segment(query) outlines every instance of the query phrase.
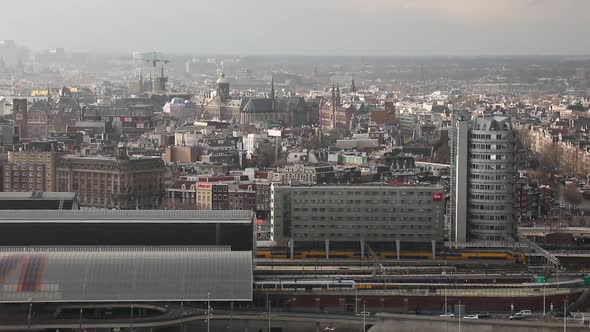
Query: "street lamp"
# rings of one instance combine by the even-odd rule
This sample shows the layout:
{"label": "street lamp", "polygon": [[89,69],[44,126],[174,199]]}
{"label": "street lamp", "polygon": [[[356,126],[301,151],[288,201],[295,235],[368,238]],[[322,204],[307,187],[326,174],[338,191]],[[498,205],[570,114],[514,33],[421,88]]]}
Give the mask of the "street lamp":
{"label": "street lamp", "polygon": [[362,312],[363,316],[363,332],[366,332],[366,312],[365,303],[363,303],[363,314]]}
{"label": "street lamp", "polygon": [[81,306],[80,310],[79,321],[79,330],[82,331],[82,319],[83,313],[83,309]]}
{"label": "street lamp", "polygon": [[443,314],[447,314],[448,310],[448,305],[447,290],[447,286],[445,283],[444,292],[444,310]]}
{"label": "street lamp", "polygon": [[268,332],[271,332],[271,304],[269,300],[269,295],[268,290],[266,294],[266,298],[268,313]]}
{"label": "street lamp", "polygon": [[134,306],[132,302],[131,306],[130,315],[130,332],[131,332],[135,331],[133,329],[134,311]]}
{"label": "street lamp", "polygon": [[357,308],[358,304],[358,287],[356,283],[355,284],[355,302],[354,306],[355,316],[358,312]]}
{"label": "street lamp", "polygon": [[567,309],[568,301],[566,298],[564,301],[564,310],[563,327],[563,331],[566,332],[567,330]]}
{"label": "street lamp", "polygon": [[207,296],[207,332],[210,332],[210,327],[211,311],[210,298],[210,294],[208,291]]}
{"label": "street lamp", "polygon": [[32,299],[30,298],[28,299],[29,303],[29,307],[27,319],[27,331],[30,331],[31,324],[32,312]]}
{"label": "street lamp", "polygon": [[184,317],[185,313],[184,308],[184,303],[185,302],[181,301],[181,313],[180,328],[180,332],[184,332]]}
{"label": "street lamp", "polygon": [[461,319],[462,311],[461,302],[459,299],[458,304],[459,313],[458,316],[458,331],[461,332]]}
{"label": "street lamp", "polygon": [[543,289],[543,316],[545,319],[546,313],[546,288],[544,284]]}

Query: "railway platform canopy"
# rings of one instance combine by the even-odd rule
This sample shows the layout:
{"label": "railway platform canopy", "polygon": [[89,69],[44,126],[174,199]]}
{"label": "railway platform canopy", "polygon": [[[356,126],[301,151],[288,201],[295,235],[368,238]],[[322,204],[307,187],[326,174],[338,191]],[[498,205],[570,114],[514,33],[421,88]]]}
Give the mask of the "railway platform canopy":
{"label": "railway platform canopy", "polygon": [[201,246],[20,246],[11,247],[0,247],[0,303],[104,302],[179,301],[205,301],[209,298],[213,301],[252,301],[253,261],[251,251],[232,251],[226,246],[205,247]]}
{"label": "railway platform canopy", "polygon": [[232,251],[254,251],[254,238],[253,215],[252,211],[226,210],[68,210],[0,210],[0,246],[161,246],[230,246]]}

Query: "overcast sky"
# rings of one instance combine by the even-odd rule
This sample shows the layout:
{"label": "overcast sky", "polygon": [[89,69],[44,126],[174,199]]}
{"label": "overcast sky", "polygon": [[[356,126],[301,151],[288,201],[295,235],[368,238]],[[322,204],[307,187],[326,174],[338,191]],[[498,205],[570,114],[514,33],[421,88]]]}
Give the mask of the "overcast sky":
{"label": "overcast sky", "polygon": [[590,0],[17,0],[1,0],[0,39],[12,39],[34,49],[64,47],[68,50],[87,51],[162,51],[167,53],[234,54],[302,54],[325,55],[485,55],[508,54],[590,54]]}

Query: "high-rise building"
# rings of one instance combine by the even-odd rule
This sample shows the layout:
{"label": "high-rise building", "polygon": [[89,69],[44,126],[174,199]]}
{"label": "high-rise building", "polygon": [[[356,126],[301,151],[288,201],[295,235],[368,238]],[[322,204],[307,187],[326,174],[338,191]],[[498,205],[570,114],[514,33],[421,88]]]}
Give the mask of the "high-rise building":
{"label": "high-rise building", "polygon": [[452,226],[452,237],[454,241],[462,242],[475,241],[496,241],[501,240],[510,241],[514,240],[516,232],[515,213],[515,181],[516,177],[515,156],[515,134],[509,117],[497,115],[476,117],[469,121],[464,117],[457,118],[454,124],[451,144],[452,148],[451,162],[452,166],[452,196],[450,210]]}

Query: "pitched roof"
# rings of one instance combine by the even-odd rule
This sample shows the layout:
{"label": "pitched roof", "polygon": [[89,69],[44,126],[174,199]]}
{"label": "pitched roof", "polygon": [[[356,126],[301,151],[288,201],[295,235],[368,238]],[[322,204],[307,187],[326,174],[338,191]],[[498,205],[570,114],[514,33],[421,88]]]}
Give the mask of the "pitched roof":
{"label": "pitched roof", "polygon": [[252,216],[251,211],[233,210],[66,210],[0,210],[0,223],[12,223],[16,220],[25,220],[36,223],[50,222],[83,223],[98,223],[107,222],[114,223],[119,222],[128,223],[132,222],[139,223],[152,223],[169,222],[192,223],[201,222],[205,223],[209,222],[214,223],[250,223]]}
{"label": "pitched roof", "polygon": [[242,105],[244,105],[242,109],[242,113],[267,113],[276,112],[281,113],[294,112],[304,100],[300,97],[292,98],[276,98],[278,99],[254,97],[256,98],[249,98],[242,101]]}
{"label": "pitched roof", "polygon": [[[170,185],[170,189],[172,189],[181,190],[183,185],[185,186],[185,190],[189,190],[190,192],[191,185],[194,186],[195,186],[195,181],[180,180],[176,180]],[[194,190],[195,189],[191,190],[194,191]]]}

